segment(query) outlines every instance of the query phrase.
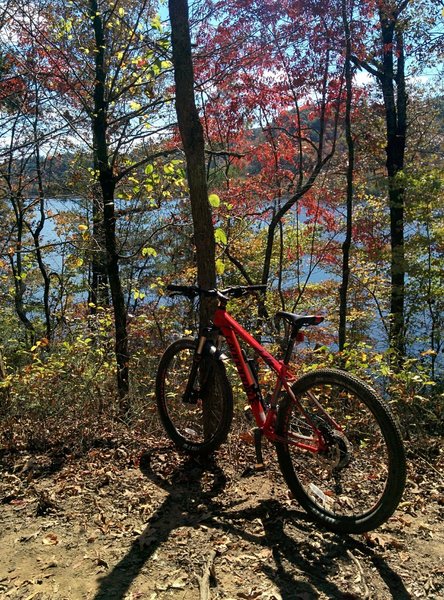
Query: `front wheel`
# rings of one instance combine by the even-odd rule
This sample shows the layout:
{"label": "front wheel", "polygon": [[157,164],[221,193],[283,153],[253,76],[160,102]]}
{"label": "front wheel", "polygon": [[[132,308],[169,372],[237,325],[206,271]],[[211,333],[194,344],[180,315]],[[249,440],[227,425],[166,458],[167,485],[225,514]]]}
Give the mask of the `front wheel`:
{"label": "front wheel", "polygon": [[206,455],[217,449],[227,438],[233,415],[233,402],[232,391],[222,362],[214,358],[202,356],[191,383],[191,392],[187,397],[185,393],[192,369],[195,354],[196,344],[194,340],[186,338],[175,341],[167,348],[160,361],[156,381],[156,390],[157,406],[161,420],[168,435],[179,448],[195,455]]}
{"label": "front wheel", "polygon": [[[303,376],[293,385],[292,392],[302,408],[301,412],[294,399],[287,395],[281,400],[275,432],[283,441],[276,444],[280,468],[290,490],[301,505],[314,519],[333,531],[344,533],[362,533],[376,528],[388,519],[396,509],[404,490],[406,475],[405,451],[399,429],[389,409],[371,387],[352,375],[333,369],[319,369]],[[319,445],[319,437],[322,443],[316,452],[307,448]]]}

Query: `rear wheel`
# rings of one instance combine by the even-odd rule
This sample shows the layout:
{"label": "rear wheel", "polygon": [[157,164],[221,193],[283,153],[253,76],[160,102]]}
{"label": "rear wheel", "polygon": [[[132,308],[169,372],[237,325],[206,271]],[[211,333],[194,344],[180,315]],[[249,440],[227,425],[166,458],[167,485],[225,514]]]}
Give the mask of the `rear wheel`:
{"label": "rear wheel", "polygon": [[176,341],[167,348],[159,364],[156,382],[156,392],[158,411],[166,432],[177,446],[191,454],[206,455],[218,448],[227,438],[233,415],[233,404],[232,391],[222,361],[209,357],[201,357],[192,386],[191,394],[188,399],[183,399],[192,368],[195,353],[196,343],[191,339],[182,339]]}
{"label": "rear wheel", "polygon": [[[287,394],[280,403],[276,428],[278,436],[289,441],[276,443],[280,468],[289,487],[294,496],[310,515],[333,531],[349,533],[361,533],[378,527],[392,515],[399,502],[405,486],[406,468],[404,448],[399,429],[390,411],[381,398],[366,384],[352,375],[332,369],[320,369],[303,376],[293,385],[292,391],[308,416],[303,416],[293,400]],[[314,424],[321,434],[324,443],[322,449],[316,452],[302,449],[295,444],[317,445],[317,436],[309,422]]]}

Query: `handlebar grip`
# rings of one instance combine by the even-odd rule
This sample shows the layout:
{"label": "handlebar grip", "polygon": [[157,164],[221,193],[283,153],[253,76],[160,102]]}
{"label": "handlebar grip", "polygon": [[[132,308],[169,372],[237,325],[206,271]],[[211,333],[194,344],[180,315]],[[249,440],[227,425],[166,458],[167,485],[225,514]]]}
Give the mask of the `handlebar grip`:
{"label": "handlebar grip", "polygon": [[193,298],[198,295],[200,291],[197,286],[187,286],[183,285],[169,284],[166,288],[168,292],[172,293],[169,295],[183,295],[190,298]]}
{"label": "handlebar grip", "polygon": [[254,285],[238,286],[236,287],[228,288],[225,290],[221,290],[221,293],[229,297],[238,298],[248,294],[249,292],[260,291],[265,291],[267,286],[263,284],[256,284]]}
{"label": "handlebar grip", "polygon": [[259,284],[233,287],[222,290],[213,289],[207,290],[201,288],[197,286],[190,286],[184,285],[170,284],[165,288],[170,294],[171,296],[176,295],[182,295],[191,299],[201,295],[208,297],[218,297],[222,300],[224,296],[237,298],[247,294],[247,293],[255,291],[265,291],[267,287],[265,284]]}

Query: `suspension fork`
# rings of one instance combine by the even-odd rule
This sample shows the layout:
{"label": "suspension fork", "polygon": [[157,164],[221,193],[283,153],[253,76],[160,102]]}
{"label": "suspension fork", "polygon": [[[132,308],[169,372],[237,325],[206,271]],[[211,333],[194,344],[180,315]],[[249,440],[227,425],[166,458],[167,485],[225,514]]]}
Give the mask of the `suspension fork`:
{"label": "suspension fork", "polygon": [[224,356],[218,349],[215,344],[210,341],[209,337],[215,335],[213,334],[219,331],[212,327],[208,327],[203,330],[202,334],[198,339],[197,346],[193,356],[193,361],[187,383],[182,399],[183,403],[195,404],[197,401],[197,394],[194,386],[200,363],[203,357],[212,356],[216,359],[222,360]]}

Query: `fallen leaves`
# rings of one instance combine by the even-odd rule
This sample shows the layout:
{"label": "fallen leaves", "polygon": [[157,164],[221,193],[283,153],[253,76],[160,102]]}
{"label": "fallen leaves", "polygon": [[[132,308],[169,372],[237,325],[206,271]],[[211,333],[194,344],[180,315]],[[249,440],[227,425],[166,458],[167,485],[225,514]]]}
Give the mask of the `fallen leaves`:
{"label": "fallen leaves", "polygon": [[59,543],[59,541],[58,536],[54,533],[48,533],[43,537],[42,541],[43,545],[55,545]]}
{"label": "fallen leaves", "polygon": [[363,535],[369,545],[379,547],[383,549],[392,548],[401,550],[405,547],[404,543],[394,536],[390,534],[386,534],[378,532],[369,532]]}
{"label": "fallen leaves", "polygon": [[240,442],[224,447],[218,455],[219,473],[187,459],[159,440],[152,440],[148,460],[142,459],[140,469],[135,467],[145,441],[114,436],[100,447],[92,448],[79,457],[67,460],[56,470],[48,472],[53,459],[25,454],[18,457],[17,467],[0,480],[0,499],[4,499],[0,514],[0,533],[3,551],[0,557],[0,596],[10,600],[33,598],[52,599],[90,597],[98,591],[97,574],[106,574],[105,580],[123,568],[134,577],[124,599],[162,600],[168,597],[199,598],[197,575],[201,576],[210,552],[216,552],[217,594],[212,587],[210,598],[218,596],[233,600],[267,600],[325,598],[325,590],[336,590],[338,597],[363,599],[368,588],[371,597],[383,598],[387,590],[384,577],[390,571],[401,581],[412,597],[440,597],[444,593],[442,559],[443,528],[440,505],[441,483],[428,472],[415,473],[402,505],[387,525],[363,537],[345,538],[331,534],[306,521],[294,500],[289,500],[270,448],[267,472],[246,478],[240,476],[247,464],[254,462],[254,451]]}

